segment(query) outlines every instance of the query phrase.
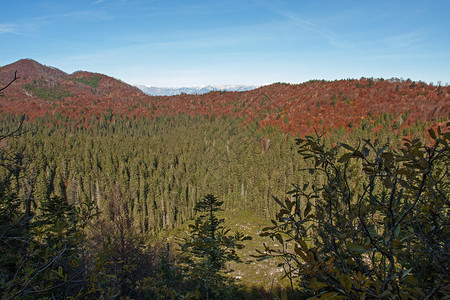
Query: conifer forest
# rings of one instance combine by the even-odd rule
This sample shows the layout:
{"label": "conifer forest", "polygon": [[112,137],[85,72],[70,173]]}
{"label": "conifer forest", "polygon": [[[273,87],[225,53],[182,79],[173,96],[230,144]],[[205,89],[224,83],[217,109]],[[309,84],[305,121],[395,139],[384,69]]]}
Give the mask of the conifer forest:
{"label": "conifer forest", "polygon": [[[16,65],[3,69],[0,76],[0,299],[446,299],[450,297],[449,122],[449,88],[408,81],[371,79],[345,80],[338,82],[313,81],[300,85],[277,84],[247,92],[213,92],[203,95],[151,97],[106,76],[80,72],[70,75],[29,62],[22,62],[27,68]],[[25,70],[16,76],[12,69]],[[361,105],[368,100],[368,110]]]}

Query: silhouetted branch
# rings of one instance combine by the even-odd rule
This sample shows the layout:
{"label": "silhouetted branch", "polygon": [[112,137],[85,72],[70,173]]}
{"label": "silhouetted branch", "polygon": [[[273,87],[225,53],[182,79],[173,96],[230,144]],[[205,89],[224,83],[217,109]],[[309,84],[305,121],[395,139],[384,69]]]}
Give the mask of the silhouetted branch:
{"label": "silhouetted branch", "polygon": [[1,88],[0,87],[0,92],[4,90],[10,86],[13,82],[20,78],[21,77],[17,77],[17,69],[14,74],[14,78],[5,86]]}
{"label": "silhouetted branch", "polygon": [[0,140],[2,140],[9,137],[13,136],[17,136],[22,134],[22,127],[25,120],[25,118],[21,118],[20,123],[16,129],[4,135],[1,135],[0,133]]}

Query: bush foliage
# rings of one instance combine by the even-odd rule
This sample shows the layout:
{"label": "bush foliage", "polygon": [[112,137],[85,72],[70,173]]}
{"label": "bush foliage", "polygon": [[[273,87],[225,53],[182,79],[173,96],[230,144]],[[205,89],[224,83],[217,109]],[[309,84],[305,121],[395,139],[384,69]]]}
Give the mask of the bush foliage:
{"label": "bush foliage", "polygon": [[300,155],[313,162],[313,167],[305,170],[312,175],[321,174],[324,180],[295,185],[286,201],[275,200],[281,208],[272,226],[265,228],[261,235],[268,236],[283,246],[276,249],[267,245],[257,256],[261,259],[279,256],[285,259],[287,274],[294,286],[317,299],[333,297],[337,299],[375,299],[384,298],[411,299],[442,299],[449,296],[449,247],[450,243],[449,228],[449,144],[450,132],[441,132],[440,126],[436,132],[430,128],[431,145],[424,144],[418,140],[404,140],[404,146],[399,150],[390,149],[388,145],[375,146],[370,140],[365,140],[356,147],[341,143],[327,149],[321,138],[308,137],[297,141]]}

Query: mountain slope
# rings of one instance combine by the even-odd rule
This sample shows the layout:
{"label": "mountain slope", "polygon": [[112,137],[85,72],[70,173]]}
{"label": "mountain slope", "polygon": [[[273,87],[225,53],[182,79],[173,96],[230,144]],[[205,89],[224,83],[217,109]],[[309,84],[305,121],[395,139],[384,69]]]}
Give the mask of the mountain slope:
{"label": "mountain slope", "polygon": [[439,118],[447,118],[450,111],[450,87],[433,86],[425,83],[393,79],[389,80],[362,78],[358,80],[312,81],[300,84],[288,84],[278,83],[243,92],[232,92],[218,91],[200,95],[182,95],[152,97],[145,94],[140,90],[119,80],[101,74],[80,71],[69,75],[57,69],[42,65],[32,60],[23,60],[0,68],[0,85],[5,85],[12,79],[16,70],[20,79],[3,92],[0,102],[0,108],[5,113],[22,113],[33,117],[58,113],[76,118],[87,117],[92,114],[100,116],[106,112],[117,113],[130,116],[149,116],[185,114],[209,117],[227,116],[243,118],[245,124],[256,121],[261,126],[278,126],[286,132],[305,134],[322,128],[351,127],[364,119],[372,123],[372,117],[384,114],[397,115],[396,123],[398,127],[409,125],[417,120],[427,121]]}
{"label": "mountain slope", "polygon": [[46,113],[63,113],[77,118],[83,115],[99,114],[111,108],[118,112],[126,111],[130,104],[138,103],[143,100],[149,101],[149,97],[137,88],[121,81],[102,74],[80,71],[74,73],[70,75],[55,68],[45,66],[28,58],[0,68],[0,85],[4,85],[12,79],[16,71],[19,79],[4,92],[0,104],[3,112],[22,113],[27,114],[32,117],[41,116]]}

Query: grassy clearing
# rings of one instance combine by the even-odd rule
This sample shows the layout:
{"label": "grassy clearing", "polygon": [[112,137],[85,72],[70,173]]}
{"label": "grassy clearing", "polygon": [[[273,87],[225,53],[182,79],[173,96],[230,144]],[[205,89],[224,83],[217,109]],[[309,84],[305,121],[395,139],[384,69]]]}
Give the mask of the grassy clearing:
{"label": "grassy clearing", "polygon": [[[222,211],[217,213],[218,218],[225,218],[224,226],[233,232],[238,231],[244,234],[252,237],[252,240],[244,241],[245,248],[238,250],[238,256],[242,259],[242,263],[231,262],[228,266],[233,271],[226,275],[235,278],[237,283],[243,286],[244,289],[262,289],[275,295],[279,293],[278,290],[289,288],[289,282],[287,278],[282,279],[284,273],[283,268],[277,266],[282,261],[279,259],[270,259],[262,261],[258,261],[252,256],[257,254],[256,249],[263,250],[263,243],[271,244],[273,247],[277,247],[278,243],[273,241],[267,237],[260,237],[259,234],[263,228],[271,225],[270,221],[254,214],[248,211],[239,211]],[[193,221],[188,221],[180,228],[164,232],[153,238],[151,243],[159,243],[162,241],[171,243],[175,249],[179,249],[178,243],[181,238],[188,235],[188,226]]]}
{"label": "grassy clearing", "polygon": [[282,279],[284,273],[283,268],[277,266],[282,260],[274,258],[262,261],[258,261],[250,255],[257,254],[255,249],[263,250],[263,243],[271,244],[272,246],[277,247],[277,243],[266,237],[260,237],[259,234],[263,228],[271,225],[270,221],[247,211],[235,211],[231,212],[220,212],[219,217],[225,218],[225,226],[233,231],[239,231],[246,235],[250,235],[253,239],[245,242],[245,248],[241,249],[238,253],[244,263],[230,263],[229,267],[234,270],[229,275],[237,279],[239,283],[246,287],[255,287],[262,288],[267,291],[273,291],[282,288],[289,288],[289,282],[286,278]]}

